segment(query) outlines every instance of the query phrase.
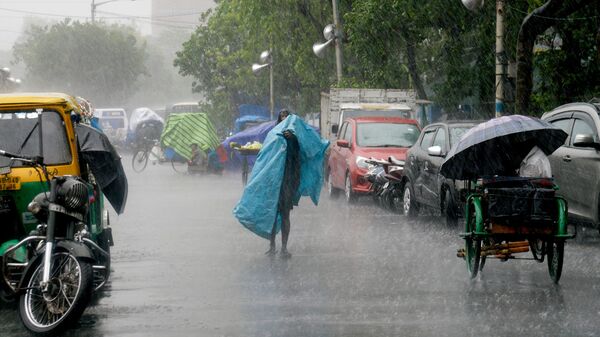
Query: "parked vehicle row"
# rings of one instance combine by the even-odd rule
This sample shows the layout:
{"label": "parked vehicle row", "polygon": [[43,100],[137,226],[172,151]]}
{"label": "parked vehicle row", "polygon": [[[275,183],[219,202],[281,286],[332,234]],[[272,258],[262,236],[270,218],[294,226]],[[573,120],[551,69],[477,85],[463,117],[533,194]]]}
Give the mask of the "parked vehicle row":
{"label": "parked vehicle row", "polygon": [[[431,124],[420,131],[416,121],[379,117],[347,118],[339,129],[337,140],[332,144],[327,166],[327,190],[333,198],[342,190],[347,201],[352,202],[360,195],[373,194],[382,195],[383,183],[375,181],[375,176],[369,171],[380,161],[393,157],[405,162],[401,184],[401,212],[409,217],[418,215],[423,207],[439,210],[448,225],[455,226],[463,215],[464,203],[460,198],[466,182],[446,178],[438,172],[452,146],[471,128],[483,121],[449,121]],[[564,144],[549,156],[554,180],[559,189],[559,194],[567,200],[569,207],[569,223],[584,224],[600,230],[600,103],[572,103],[564,105],[544,114],[541,118],[562,129],[569,135]],[[380,184],[374,187],[373,183]]]}

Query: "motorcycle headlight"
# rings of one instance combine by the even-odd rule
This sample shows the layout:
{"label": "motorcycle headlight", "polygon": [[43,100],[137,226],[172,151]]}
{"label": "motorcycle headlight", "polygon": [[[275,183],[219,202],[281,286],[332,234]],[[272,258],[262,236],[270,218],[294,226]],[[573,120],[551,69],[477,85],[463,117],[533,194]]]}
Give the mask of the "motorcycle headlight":
{"label": "motorcycle headlight", "polygon": [[29,203],[27,207],[28,211],[29,211],[34,215],[38,214],[41,210],[42,207],[41,206],[38,202],[34,201],[33,201]]}
{"label": "motorcycle headlight", "polygon": [[41,221],[46,221],[44,220],[47,216],[47,212],[49,204],[48,199],[48,195],[45,191],[35,196],[32,201],[28,204],[27,209],[30,212],[37,218]]}
{"label": "motorcycle headlight", "polygon": [[365,160],[369,159],[361,156],[357,156],[356,159],[356,165],[360,168],[364,169],[368,169],[369,168],[369,164],[365,162]]}
{"label": "motorcycle headlight", "polygon": [[78,210],[87,204],[88,198],[88,190],[87,186],[83,183],[75,179],[68,179],[62,183],[58,191],[58,195],[63,204],[65,208],[73,210]]}

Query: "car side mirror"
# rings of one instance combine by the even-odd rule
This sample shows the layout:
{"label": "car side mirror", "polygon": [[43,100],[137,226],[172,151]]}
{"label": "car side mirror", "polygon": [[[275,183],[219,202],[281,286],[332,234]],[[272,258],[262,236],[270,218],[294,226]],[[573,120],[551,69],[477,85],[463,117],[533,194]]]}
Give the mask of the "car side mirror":
{"label": "car side mirror", "polygon": [[331,129],[332,134],[336,134],[337,135],[339,127],[338,124],[332,124]]}
{"label": "car side mirror", "polygon": [[341,139],[336,141],[337,146],[341,147],[342,148],[350,148],[350,142],[349,144],[348,140]]}
{"label": "car side mirror", "polygon": [[432,146],[428,148],[428,154],[431,156],[439,157],[443,157],[446,155],[442,152],[442,148],[441,147],[436,145],[437,146]]}
{"label": "car side mirror", "polygon": [[597,150],[600,150],[600,143],[596,142],[592,134],[577,134],[574,139],[573,145],[576,147],[589,147],[593,148]]}

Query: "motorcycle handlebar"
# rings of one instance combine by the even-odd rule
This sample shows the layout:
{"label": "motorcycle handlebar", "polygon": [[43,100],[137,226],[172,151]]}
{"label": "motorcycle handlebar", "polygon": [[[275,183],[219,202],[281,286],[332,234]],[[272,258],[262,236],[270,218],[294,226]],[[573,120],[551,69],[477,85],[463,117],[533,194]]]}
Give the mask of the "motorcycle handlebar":
{"label": "motorcycle handlebar", "polygon": [[43,158],[39,156],[30,156],[15,154],[4,150],[0,150],[0,156],[2,156],[13,159],[33,164],[42,164],[43,162]]}

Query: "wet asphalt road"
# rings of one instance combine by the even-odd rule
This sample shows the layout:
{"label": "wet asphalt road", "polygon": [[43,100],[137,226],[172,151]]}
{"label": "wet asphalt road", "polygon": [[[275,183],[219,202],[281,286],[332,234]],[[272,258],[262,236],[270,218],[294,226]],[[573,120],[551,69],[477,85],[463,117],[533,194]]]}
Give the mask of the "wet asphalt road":
{"label": "wet asphalt road", "polygon": [[[264,255],[269,242],[254,235],[237,223],[231,211],[243,191],[239,175],[209,176],[189,176],[176,174],[168,165],[149,166],[142,174],[128,173],[130,195],[125,214],[111,218],[116,245],[112,248],[112,280],[86,311],[78,327],[67,332],[65,336],[463,336],[592,336],[600,334],[600,240],[596,232],[589,232],[582,242],[567,242],[563,277],[558,287],[549,278],[546,265],[531,261],[488,261],[482,276],[470,282],[463,261],[455,256],[456,249],[463,245],[456,229],[447,228],[433,215],[413,221],[382,211],[366,199],[350,208],[342,200],[330,201],[324,193],[318,208],[305,200],[293,211],[289,248],[293,255],[289,261]],[[20,325],[14,306],[0,304],[0,336],[28,336]],[[129,158],[125,158],[126,170],[130,168]]]}

